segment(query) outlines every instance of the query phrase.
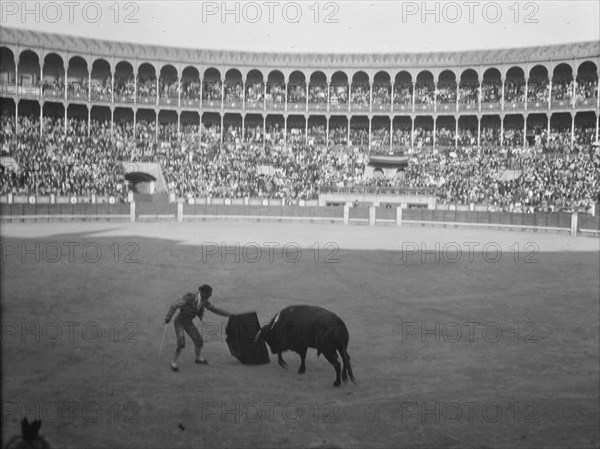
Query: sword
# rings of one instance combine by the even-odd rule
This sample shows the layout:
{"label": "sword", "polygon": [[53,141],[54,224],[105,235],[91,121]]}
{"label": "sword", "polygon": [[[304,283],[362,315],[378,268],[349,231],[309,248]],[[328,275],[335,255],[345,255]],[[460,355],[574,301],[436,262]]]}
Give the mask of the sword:
{"label": "sword", "polygon": [[162,350],[162,345],[163,347],[164,340],[166,333],[166,331],[168,323],[165,323],[163,334],[159,351],[157,360],[160,359],[160,355]]}

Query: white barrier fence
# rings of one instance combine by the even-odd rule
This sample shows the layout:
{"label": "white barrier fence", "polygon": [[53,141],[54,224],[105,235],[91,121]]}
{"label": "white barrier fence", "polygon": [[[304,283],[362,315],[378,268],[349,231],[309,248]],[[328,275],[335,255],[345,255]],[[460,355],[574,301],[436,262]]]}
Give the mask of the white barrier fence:
{"label": "white barrier fence", "polygon": [[[369,207],[368,218],[351,217],[349,204],[343,205],[343,217],[302,215],[284,215],[220,214],[184,214],[184,203],[178,202],[175,214],[142,214],[137,211],[136,203],[132,201],[129,205],[129,214],[95,214],[91,213],[51,214],[9,214],[0,216],[1,222],[58,221],[154,221],[167,220],[180,222],[216,220],[221,221],[231,220],[240,221],[283,222],[321,222],[342,223],[346,225],[353,223],[362,223],[371,226],[386,224],[400,227],[406,225],[456,227],[467,227],[531,231],[541,231],[564,232],[574,236],[579,233],[596,235],[600,235],[600,230],[596,229],[578,228],[579,217],[575,213],[570,216],[570,227],[544,226],[538,226],[520,223],[516,224],[485,222],[446,221],[434,220],[419,220],[405,219],[402,207],[395,208],[395,218],[389,218],[391,214],[386,218],[377,218],[377,207],[373,205]],[[31,206],[35,204],[52,204],[39,202],[40,203],[27,203]],[[233,204],[222,203],[223,206],[233,206]]]}

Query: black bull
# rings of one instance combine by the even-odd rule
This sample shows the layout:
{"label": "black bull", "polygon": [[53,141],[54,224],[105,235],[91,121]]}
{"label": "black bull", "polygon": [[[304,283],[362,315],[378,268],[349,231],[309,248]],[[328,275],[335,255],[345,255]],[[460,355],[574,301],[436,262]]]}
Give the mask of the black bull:
{"label": "black bull", "polygon": [[[273,354],[277,354],[279,365],[285,368],[286,364],[281,355],[283,351],[291,350],[299,354],[301,358],[299,373],[305,373],[305,358],[308,347],[317,349],[317,357],[322,353],[334,367],[336,372],[336,379],[333,386],[339,386],[342,381],[347,382],[348,377],[355,382],[347,349],[349,338],[347,327],[341,318],[335,314],[321,307],[305,305],[298,305],[284,308],[272,319],[268,325],[262,327],[256,336],[255,341],[261,338],[268,344]],[[341,355],[344,368],[340,367],[337,352]]]}

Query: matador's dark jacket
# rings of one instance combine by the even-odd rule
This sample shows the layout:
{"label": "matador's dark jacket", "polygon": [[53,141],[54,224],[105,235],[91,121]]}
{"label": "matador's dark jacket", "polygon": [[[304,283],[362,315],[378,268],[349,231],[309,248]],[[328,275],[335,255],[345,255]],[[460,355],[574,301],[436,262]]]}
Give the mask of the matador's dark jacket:
{"label": "matador's dark jacket", "polygon": [[178,320],[191,321],[197,316],[202,320],[205,308],[218,315],[225,316],[229,316],[228,312],[218,308],[211,304],[208,299],[202,300],[195,294],[190,292],[185,294],[182,298],[172,304],[166,316],[166,321],[170,321],[177,308],[181,310],[177,318]]}

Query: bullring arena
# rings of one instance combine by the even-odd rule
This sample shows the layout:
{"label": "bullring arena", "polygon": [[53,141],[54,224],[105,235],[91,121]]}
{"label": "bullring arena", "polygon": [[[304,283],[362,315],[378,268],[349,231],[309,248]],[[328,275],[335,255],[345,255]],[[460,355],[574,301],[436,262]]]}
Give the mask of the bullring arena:
{"label": "bullring arena", "polygon": [[[357,448],[367,447],[598,448],[600,295],[598,139],[600,46],[597,41],[553,46],[437,54],[333,55],[285,55],[165,48],[5,28],[0,29],[2,98],[2,358],[3,446],[20,431],[21,418],[39,419],[50,447],[292,447]],[[189,337],[176,374],[169,367],[176,340],[170,323],[162,346],[164,317],[173,302],[205,282],[213,286],[213,304],[233,313],[256,312],[263,325],[285,306],[302,303],[322,306],[342,316],[351,334],[348,348],[357,382],[332,388],[333,368],[311,348],[305,374],[298,374],[299,356],[286,352],[287,371],[275,364],[244,366],[229,353],[225,332],[227,319],[208,312],[199,324],[209,365],[195,365]]]}

